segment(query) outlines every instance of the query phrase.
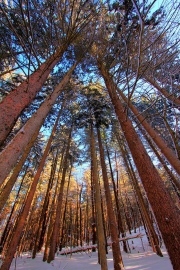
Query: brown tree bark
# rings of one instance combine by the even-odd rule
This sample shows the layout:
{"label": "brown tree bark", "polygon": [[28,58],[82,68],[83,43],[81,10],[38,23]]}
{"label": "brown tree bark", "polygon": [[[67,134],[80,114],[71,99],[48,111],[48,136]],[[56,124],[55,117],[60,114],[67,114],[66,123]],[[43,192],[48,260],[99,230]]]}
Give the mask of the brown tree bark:
{"label": "brown tree bark", "polygon": [[[91,201],[92,217],[92,222],[91,220],[92,228],[92,244],[95,245],[97,241],[96,225],[95,210],[95,197],[94,195],[95,193],[93,181],[93,169],[92,158],[91,161]],[[95,252],[96,250],[97,249],[93,247],[92,250],[92,252]]]}
{"label": "brown tree bark", "polygon": [[32,74],[14,90],[5,98],[0,105],[0,145],[2,144],[8,135],[15,123],[18,117],[22,111],[35,97],[36,93],[40,90],[53,68],[59,61],[63,54],[66,50],[68,46],[67,45],[59,48],[56,53],[51,56]]}
{"label": "brown tree bark", "polygon": [[40,127],[36,130],[36,131],[32,137],[32,138],[25,149],[22,156],[17,165],[16,165],[12,174],[5,186],[2,189],[0,196],[0,213],[2,210],[15,183],[21,170],[23,165],[26,160],[31,149],[38,135]]}
{"label": "brown tree bark", "polygon": [[121,151],[123,157],[124,163],[129,175],[132,182],[132,184],[136,193],[142,212],[145,221],[148,229],[152,247],[154,251],[155,252],[161,257],[163,257],[163,255],[159,246],[158,236],[157,235],[153,226],[153,223],[148,213],[147,209],[145,205],[141,191],[138,184],[138,181],[135,174],[131,163],[130,160],[128,160],[126,151],[122,145],[119,140],[118,140]]}
{"label": "brown tree bark", "polygon": [[103,198],[101,190],[100,181],[97,182],[99,182],[100,192],[101,202],[102,216],[103,226],[104,234],[105,244],[106,254],[108,254],[108,251],[107,246],[108,246],[107,242],[108,228],[107,230],[108,226],[106,226],[106,222],[107,218],[104,217],[107,216],[106,213],[106,208],[104,207]]}
{"label": "brown tree bark", "polygon": [[28,167],[29,166],[27,166],[23,176],[21,180],[21,182],[19,186],[18,191],[14,200],[14,204],[11,210],[11,212],[9,216],[5,227],[1,237],[0,246],[0,254],[2,251],[7,238],[10,231],[11,225],[11,219],[13,215],[17,205],[17,200],[18,200],[22,185],[23,185],[23,182],[25,178]]}
{"label": "brown tree bark", "polygon": [[142,132],[144,131],[139,127],[143,135],[151,148],[154,152],[160,163],[161,163],[165,170],[174,188],[176,193],[177,193],[177,196],[180,197],[180,182],[178,182],[178,181],[174,175],[168,167],[156,148],[153,144],[149,137],[144,133],[146,132]]}
{"label": "brown tree bark", "polygon": [[[57,194],[60,183],[59,184],[60,179],[60,175],[62,171],[62,167],[64,158],[65,144],[65,142],[64,142],[61,153],[60,163],[59,168],[57,180],[56,184],[52,202],[50,208],[51,209],[48,213],[47,220],[44,219],[42,226],[42,229],[40,237],[38,249],[40,250],[41,249],[43,245],[47,227],[48,227],[48,230],[46,238],[45,248],[44,252],[43,261],[46,261],[48,257],[50,243],[50,239],[52,232],[55,216],[55,212],[57,201]],[[48,225],[48,221],[49,223],[49,228]]]}
{"label": "brown tree bark", "polygon": [[[111,176],[113,187],[115,199],[116,204],[117,216],[118,226],[119,234],[120,236],[120,232],[122,234],[122,238],[125,237],[125,231],[123,225],[123,223],[121,215],[119,202],[117,190],[115,183],[115,182],[112,169],[111,163],[110,156],[107,144],[106,145],[106,150],[109,163],[110,170]],[[127,246],[126,241],[123,241],[123,248],[126,253],[128,252],[128,250]]]}
{"label": "brown tree bark", "polygon": [[93,175],[93,179],[95,195],[95,201],[97,217],[97,224],[98,242],[98,248],[100,260],[101,269],[103,270],[107,270],[106,252],[105,245],[104,233],[103,226],[102,214],[101,203],[100,189],[98,180],[97,169],[96,159],[95,146],[95,142],[93,128],[92,123],[91,125],[91,137],[90,135],[91,141],[91,155],[92,163]]}
{"label": "brown tree bark", "polygon": [[62,222],[62,226],[60,234],[59,248],[60,252],[62,249],[62,245],[64,241],[64,233],[63,233],[65,229],[65,222],[67,210],[68,196],[70,183],[72,168],[72,163],[71,166],[69,174],[68,183],[66,195],[66,198],[64,210]]}
{"label": "brown tree bark", "polygon": [[104,186],[105,192],[107,209],[108,213],[109,224],[111,236],[112,246],[113,257],[114,263],[114,270],[120,270],[124,269],[124,267],[120,249],[118,235],[117,225],[115,215],[113,209],[112,199],[111,196],[108,179],[107,175],[107,171],[105,162],[105,158],[104,151],[102,143],[100,131],[98,127],[97,128],[98,139],[100,155],[101,165],[103,177]]}
{"label": "brown tree bark", "polygon": [[[152,139],[161,151],[168,161],[176,171],[180,176],[180,161],[172,150],[171,150],[160,136],[150,125],[145,119],[139,112],[135,106],[129,101],[128,100],[122,91],[119,90],[117,86],[116,89],[118,89],[118,92],[122,98],[128,105],[128,106],[134,114],[141,124],[146,131],[151,137]],[[115,83],[114,86],[115,88]]]}
{"label": "brown tree bark", "polygon": [[44,201],[43,206],[40,217],[39,221],[38,228],[37,232],[33,249],[32,256],[33,260],[36,256],[36,252],[39,251],[39,246],[41,246],[40,243],[40,239],[43,243],[44,238],[40,238],[42,232],[47,222],[47,218],[49,202],[50,200],[51,192],[53,185],[54,177],[56,169],[58,157],[58,155],[59,153],[57,149],[56,157],[54,161],[53,159],[53,163],[51,167],[51,171],[50,178],[49,180],[47,189],[46,194]]}
{"label": "brown tree bark", "polygon": [[87,191],[86,200],[86,210],[85,214],[86,212],[85,219],[85,241],[87,244],[88,245],[89,245],[90,237],[89,222],[89,200],[88,193]]}
{"label": "brown tree bark", "polygon": [[66,152],[65,154],[63,167],[61,183],[58,197],[57,202],[56,210],[55,221],[53,227],[53,231],[52,233],[50,247],[49,254],[47,262],[49,263],[53,260],[54,260],[56,250],[59,245],[59,237],[60,219],[62,206],[63,198],[63,194],[65,181],[66,173],[68,166],[68,158],[70,147],[71,140],[72,126],[69,132],[69,135],[67,143]]}
{"label": "brown tree bark", "polygon": [[28,216],[32,201],[35,193],[39,178],[44,166],[46,158],[50,149],[53,138],[56,128],[58,124],[58,119],[57,119],[52,131],[51,135],[46,146],[44,153],[33,181],[24,206],[22,212],[20,216],[16,227],[12,238],[9,247],[8,252],[6,256],[0,269],[1,270],[9,270],[10,266],[17,248],[18,244],[20,240],[22,231],[25,225],[27,216]]}
{"label": "brown tree bark", "polygon": [[[51,237],[54,223],[55,216],[55,212],[57,203],[57,194],[59,186],[59,176],[58,174],[58,179],[56,185],[54,194],[51,206],[51,211],[49,213],[47,222],[49,221],[48,231],[47,231],[45,247],[44,252],[43,261],[47,261],[48,257],[49,248],[50,244]],[[62,163],[60,165],[59,172],[59,174],[61,170],[63,168],[61,167]],[[62,162],[64,155],[62,155],[61,160]]]}
{"label": "brown tree bark", "polygon": [[80,225],[79,223],[80,227],[79,225],[80,233],[80,246],[82,247],[83,246],[82,242],[83,236],[83,231],[82,226],[83,220],[82,219],[83,217],[82,216],[81,201],[82,192],[83,184],[82,186],[79,197],[79,217],[80,221],[79,219]]}
{"label": "brown tree bark", "polygon": [[98,66],[100,70],[106,84],[110,97],[123,132],[127,142],[140,176],[142,182],[146,192],[147,196],[152,208],[159,227],[165,244],[170,258],[173,266],[175,270],[179,270],[180,246],[180,235],[179,231],[180,223],[180,217],[169,194],[168,193],[164,184],[157,171],[151,161],[143,145],[130,120],[127,115],[126,111],[121,102],[116,92],[116,86],[113,81],[112,77],[108,71],[103,63],[98,58]]}
{"label": "brown tree bark", "polygon": [[74,233],[73,231],[74,237],[74,244],[72,245],[77,246],[80,244],[78,244],[79,242],[79,220],[80,222],[79,215],[79,195],[78,182],[77,184],[77,193],[76,200],[75,215],[75,220]]}
{"label": "brown tree bark", "polygon": [[[18,246],[16,250],[16,257],[21,255],[23,251],[27,251],[29,246],[30,249],[32,245],[33,236],[33,233],[31,233],[31,238],[28,240],[29,237],[28,236],[31,231],[32,221],[34,216],[34,212],[37,206],[37,201],[38,197],[36,194],[33,198],[31,205],[31,210],[30,208],[29,214],[26,220],[26,223],[24,227],[22,232],[22,236],[19,242]],[[21,218],[21,214],[20,212],[19,218]],[[17,227],[18,225],[19,219],[18,221],[17,219]],[[35,231],[35,228],[34,229]]]}
{"label": "brown tree bark", "polygon": [[17,134],[13,139],[1,153],[0,156],[0,183],[2,183],[6,178],[15,164],[19,156],[20,156],[31,139],[33,135],[36,130],[41,124],[48,114],[50,110],[54,104],[57,98],[61,93],[65,85],[68,83],[72,73],[75,68],[77,64],[77,61],[66,74],[62,80],[55,88],[53,92],[45,101],[37,111],[27,122],[20,130]]}

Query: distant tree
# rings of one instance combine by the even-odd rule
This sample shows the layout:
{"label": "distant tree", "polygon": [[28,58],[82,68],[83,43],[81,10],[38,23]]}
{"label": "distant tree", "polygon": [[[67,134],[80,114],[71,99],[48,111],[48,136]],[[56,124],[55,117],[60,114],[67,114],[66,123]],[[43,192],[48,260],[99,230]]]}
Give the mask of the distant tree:
{"label": "distant tree", "polygon": [[53,259],[54,261],[55,253],[56,252],[59,245],[59,238],[60,220],[61,213],[60,209],[62,209],[63,194],[65,181],[66,174],[68,166],[68,159],[71,141],[73,125],[72,124],[69,130],[69,134],[65,151],[65,156],[63,162],[63,168],[61,182],[58,196],[57,197],[57,203],[55,213],[56,213],[51,237],[49,255],[47,261],[49,264]]}
{"label": "distant tree", "polygon": [[[92,172],[93,172],[92,176],[94,180],[94,172],[97,178],[95,171],[95,162],[92,156],[95,150],[93,150],[94,144],[94,135],[93,126],[96,126],[97,130],[98,138],[100,153],[101,161],[101,165],[103,176],[104,187],[105,189],[106,203],[108,211],[108,215],[109,223],[111,238],[113,243],[112,246],[114,262],[114,269],[123,269],[123,264],[120,250],[119,245],[118,234],[116,220],[114,212],[112,210],[112,200],[110,192],[105,161],[105,157],[101,139],[100,127],[104,125],[107,126],[108,124],[108,119],[107,115],[110,108],[106,102],[105,97],[96,87],[96,85],[91,85],[86,88],[84,95],[86,99],[85,101],[83,100],[82,106],[79,113],[78,117],[78,121],[81,126],[86,125],[86,126],[90,125],[91,129],[91,145],[92,167]],[[94,182],[95,194],[97,193],[97,184],[98,183]],[[97,223],[99,219],[100,212],[97,212],[98,216],[97,217]],[[97,198],[95,197],[96,208],[98,203],[96,202]],[[83,108],[87,108],[85,112]],[[100,256],[100,263],[101,261],[101,254]],[[98,228],[98,234],[99,232],[99,226]]]}

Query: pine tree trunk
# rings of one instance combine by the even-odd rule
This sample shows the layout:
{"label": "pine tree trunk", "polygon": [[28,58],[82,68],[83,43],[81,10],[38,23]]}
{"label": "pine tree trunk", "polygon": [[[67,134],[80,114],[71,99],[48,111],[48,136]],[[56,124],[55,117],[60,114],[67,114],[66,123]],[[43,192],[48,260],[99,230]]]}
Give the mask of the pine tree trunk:
{"label": "pine tree trunk", "polygon": [[[43,245],[46,231],[49,219],[50,217],[51,219],[51,225],[53,224],[54,218],[55,215],[50,215],[52,214],[48,212],[47,220],[44,216],[44,218],[42,224],[42,228],[41,233],[39,239],[38,248],[37,246],[38,251],[40,251]],[[54,209],[49,212],[54,211],[55,213],[55,202],[56,204],[57,191],[59,186],[59,182],[60,174],[62,170],[62,167],[64,156],[65,145],[63,145],[61,152],[61,158],[59,167],[57,183],[56,183],[54,195],[53,202],[52,200],[51,207]],[[45,256],[47,261],[48,256],[48,251],[47,253],[44,257],[45,259]],[[49,229],[47,234],[49,235]],[[46,245],[46,246],[50,245],[50,241],[48,245]],[[52,227],[53,229],[53,226]],[[44,253],[45,255],[45,252]]]}
{"label": "pine tree trunk", "polygon": [[25,149],[21,158],[18,163],[14,169],[14,170],[11,176],[5,186],[4,186],[0,195],[0,212],[1,212],[7,200],[16,181],[21,170],[23,166],[34,143],[38,135],[39,131],[40,128],[38,128],[32,137],[32,138]]}
{"label": "pine tree trunk", "polygon": [[81,202],[81,198],[82,194],[83,184],[82,185],[79,196],[79,233],[80,245],[82,248],[82,236],[83,232],[82,227],[82,215]]}
{"label": "pine tree trunk", "polygon": [[143,197],[140,190],[137,179],[132,166],[130,160],[128,160],[126,153],[125,155],[125,151],[122,146],[122,145],[118,140],[121,151],[123,157],[124,163],[130,177],[133,186],[135,191],[138,198],[139,205],[140,205],[145,222],[146,222],[149,233],[149,235],[154,252],[155,252],[161,257],[163,257],[163,255],[160,249],[157,235],[153,226],[152,220],[151,220],[144,202]]}
{"label": "pine tree trunk", "polygon": [[62,248],[62,244],[64,239],[64,232],[63,234],[65,226],[65,222],[67,210],[68,197],[69,189],[70,182],[72,169],[72,164],[70,169],[68,183],[67,189],[66,198],[65,204],[63,217],[62,222],[62,227],[60,235],[59,249],[61,252]]}
{"label": "pine tree trunk", "polygon": [[[111,176],[113,187],[115,199],[116,204],[117,214],[118,228],[119,234],[119,236],[121,232],[122,238],[125,237],[125,232],[123,227],[123,223],[121,215],[119,202],[118,195],[116,187],[114,178],[112,169],[110,157],[108,147],[106,143],[106,150],[109,163],[110,170]],[[127,246],[126,241],[123,241],[123,248],[126,253],[128,252],[128,250]]]}
{"label": "pine tree trunk", "polygon": [[124,269],[124,267],[121,254],[119,243],[117,225],[115,215],[113,209],[112,199],[111,196],[108,179],[107,175],[107,171],[105,162],[105,158],[104,151],[101,139],[101,136],[99,128],[97,128],[98,140],[99,144],[100,156],[102,172],[104,185],[106,200],[107,209],[108,213],[109,224],[111,236],[112,246],[113,257],[114,263],[114,270],[120,270]]}
{"label": "pine tree trunk", "polygon": [[13,139],[1,153],[0,156],[0,183],[2,183],[6,178],[15,164],[18,158],[23,152],[26,146],[29,142],[37,129],[42,123],[42,122],[46,117],[54,104],[57,98],[62,92],[64,88],[64,86],[68,83],[72,73],[75,68],[77,64],[77,61],[66,74],[62,80],[55,88],[52,94],[48,97],[37,111],[26,123],[20,130]]}
{"label": "pine tree trunk", "polygon": [[178,181],[174,175],[171,171],[166,164],[166,163],[161,156],[158,151],[155,147],[152,142],[148,137],[143,131],[140,127],[140,129],[141,131],[146,140],[149,144],[149,145],[155,154],[157,158],[162,165],[164,169],[169,177],[170,181],[172,184],[178,197],[180,198],[180,182],[178,182]]}
{"label": "pine tree trunk", "polygon": [[44,63],[22,83],[6,97],[4,99],[0,105],[0,145],[2,144],[10,132],[16,121],[18,117],[21,113],[25,107],[29,105],[35,97],[37,92],[40,90],[53,68],[59,61],[63,54],[66,50],[68,45],[60,47],[54,55],[53,55]]}
{"label": "pine tree trunk", "polygon": [[44,238],[40,238],[42,231],[44,228],[47,222],[47,218],[49,202],[50,200],[51,192],[53,185],[54,177],[56,169],[58,156],[58,149],[57,151],[55,160],[53,160],[53,165],[52,163],[50,178],[48,182],[48,185],[45,198],[44,201],[38,226],[38,228],[35,241],[33,250],[32,255],[33,260],[36,256],[36,252],[40,250],[39,249],[40,239],[43,243]]}
{"label": "pine tree trunk", "polygon": [[130,150],[137,168],[148,198],[154,213],[165,244],[174,269],[175,270],[179,270],[180,246],[180,235],[179,231],[180,223],[180,217],[169,194],[168,193],[164,184],[157,171],[151,161],[140,139],[127,115],[126,111],[121,102],[116,92],[116,87],[111,76],[103,64],[99,60],[98,65],[106,84],[113,105],[123,132],[128,144]]}
{"label": "pine tree trunk", "polygon": [[[93,181],[94,183],[93,178],[93,169],[92,158],[91,160],[91,200],[92,216],[92,223],[91,221],[92,225],[92,244],[95,245],[97,241],[96,225],[95,212],[95,198],[94,194],[95,194],[94,186]],[[96,250],[96,249],[94,246],[92,249],[92,252],[95,252]]]}
{"label": "pine tree trunk", "polygon": [[23,210],[27,197],[29,192],[32,180],[32,176],[31,175],[29,183],[25,186],[29,185],[28,186],[26,190],[25,195],[24,194],[23,199],[21,196],[21,200],[19,204],[17,204],[17,208],[15,207],[16,214],[13,218],[13,223],[11,223],[11,226],[9,231],[8,234],[6,241],[4,244],[3,251],[5,255],[4,258],[6,255],[7,252],[8,254],[9,246],[13,238],[14,233],[17,227],[17,225],[21,216],[21,214]]}
{"label": "pine tree trunk", "polygon": [[118,91],[118,92],[122,98],[128,105],[128,106],[134,114],[141,124],[146,131],[150,136],[155,143],[161,151],[168,161],[180,176],[180,161],[175,154],[168,146],[160,136],[150,125],[145,119],[142,115],[137,109],[126,97],[123,92],[118,89],[114,83],[114,88],[119,90]]}
{"label": "pine tree trunk", "polygon": [[[33,219],[35,209],[36,207],[37,200],[37,196],[34,196],[34,197],[31,204],[32,205],[28,217],[26,221],[26,223],[22,232],[22,236],[19,242],[18,247],[16,251],[16,257],[21,255],[20,254],[24,251],[26,251],[28,250],[28,246],[32,245],[28,242],[28,241],[27,237],[31,227],[32,217]],[[17,227],[19,223],[19,219],[17,222]],[[33,239],[31,235],[31,244]],[[20,219],[21,217],[21,212],[20,214]]]}
{"label": "pine tree trunk", "polygon": [[[51,210],[50,211],[47,220],[47,224],[49,220],[49,222],[48,231],[47,231],[45,247],[43,259],[43,261],[47,261],[48,257],[50,242],[53,228],[55,217],[55,211],[57,203],[56,198],[57,198],[57,194],[59,186],[59,176],[58,174],[58,179],[56,185],[54,194],[51,206]],[[59,172],[61,171],[62,167],[61,168],[62,163],[61,161]],[[64,155],[62,155],[61,160],[62,162]],[[45,234],[45,231],[44,232]],[[42,238],[42,235],[41,236]],[[44,235],[43,236],[44,238]]]}
{"label": "pine tree trunk", "polygon": [[107,233],[105,232],[107,232],[106,228],[105,219],[105,211],[103,203],[103,199],[101,191],[100,180],[99,183],[100,190],[101,204],[102,214],[103,228],[104,232],[105,246],[106,254],[108,254],[108,252],[107,245],[108,247],[107,240]]}
{"label": "pine tree trunk", "polygon": [[86,209],[85,224],[85,241],[87,244],[88,246],[89,244],[90,238],[89,240],[90,236],[89,238],[89,202],[88,193],[87,191],[86,202]]}
{"label": "pine tree trunk", "polygon": [[97,169],[96,159],[95,146],[95,140],[94,138],[93,127],[91,123],[91,154],[93,173],[93,179],[95,194],[95,201],[97,217],[97,224],[98,242],[98,253],[99,251],[101,269],[103,270],[107,270],[108,269],[107,266],[106,256],[105,243],[104,234],[102,217],[101,200],[100,193],[100,189],[98,180]]}
{"label": "pine tree trunk", "polygon": [[50,263],[55,257],[55,253],[57,248],[59,244],[59,237],[60,219],[62,206],[63,198],[63,194],[65,181],[66,173],[68,166],[68,159],[70,147],[71,140],[72,126],[69,132],[69,136],[67,144],[65,157],[64,160],[62,176],[60,188],[59,195],[58,195],[56,211],[55,220],[53,228],[53,232],[52,232],[50,248],[49,254],[47,262]]}
{"label": "pine tree trunk", "polygon": [[[47,234],[46,238],[45,249],[44,248],[43,262],[47,261],[48,257],[49,249],[51,238],[52,233],[53,229],[53,222],[55,214],[54,212],[51,212],[50,221]],[[53,203],[53,207],[52,205],[53,210],[55,210],[55,206]]]}
{"label": "pine tree trunk", "polygon": [[78,189],[77,191],[76,206],[75,219],[74,234],[74,246],[78,246],[79,234],[79,217],[78,219],[79,215],[79,211],[78,196]]}
{"label": "pine tree trunk", "polygon": [[11,219],[15,209],[17,203],[17,199],[18,200],[22,185],[23,185],[23,182],[25,178],[27,170],[29,166],[29,164],[28,164],[25,171],[20,184],[18,190],[17,195],[16,193],[16,198],[14,200],[14,204],[12,208],[11,212],[9,216],[4,230],[1,237],[0,248],[0,254],[2,251],[2,247],[3,247],[8,235],[8,233],[10,226]]}
{"label": "pine tree trunk", "polygon": [[[124,193],[125,197],[124,195],[125,198],[127,210],[129,221],[131,225],[131,228],[134,229],[134,233],[136,233],[136,229],[134,219],[135,221],[134,217],[134,213],[133,209],[131,205],[131,203],[127,194],[126,189],[125,189],[123,193]],[[125,187],[125,182],[124,185]]]}
{"label": "pine tree trunk", "polygon": [[57,120],[53,128],[52,132],[45,149],[44,153],[33,181],[29,192],[23,209],[19,219],[10,244],[9,247],[7,255],[5,258],[1,267],[0,270],[9,270],[9,269],[18,245],[20,240],[22,231],[25,225],[27,216],[28,216],[32,201],[35,193],[39,178],[44,166],[46,158],[48,154],[49,150],[51,146],[52,141],[58,122]]}

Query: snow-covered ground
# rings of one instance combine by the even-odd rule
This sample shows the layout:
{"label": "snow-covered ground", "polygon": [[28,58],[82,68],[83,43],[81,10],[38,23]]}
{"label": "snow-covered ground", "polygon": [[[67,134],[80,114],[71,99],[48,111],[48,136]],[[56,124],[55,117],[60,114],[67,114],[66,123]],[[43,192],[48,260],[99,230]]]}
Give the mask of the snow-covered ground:
{"label": "snow-covered ground", "polygon": [[[80,269],[89,270],[100,270],[101,268],[97,261],[97,253],[86,252],[78,253],[73,253],[71,259],[70,256],[71,255],[65,256],[60,255],[56,256],[55,260],[49,264],[45,262],[42,262],[42,258],[43,254],[38,254],[36,259],[31,259],[29,255],[25,254],[21,257],[20,257],[13,261],[10,270],[43,270],[82,270]],[[153,253],[147,242],[146,236],[143,236],[142,240],[139,238],[128,240],[129,245],[131,249],[132,253],[127,254],[122,251],[122,255],[124,264],[126,270],[171,270],[173,269],[166,251],[164,247],[162,249],[164,257],[160,257]],[[108,269],[113,270],[113,266],[112,251],[110,247],[109,254],[107,255]]]}

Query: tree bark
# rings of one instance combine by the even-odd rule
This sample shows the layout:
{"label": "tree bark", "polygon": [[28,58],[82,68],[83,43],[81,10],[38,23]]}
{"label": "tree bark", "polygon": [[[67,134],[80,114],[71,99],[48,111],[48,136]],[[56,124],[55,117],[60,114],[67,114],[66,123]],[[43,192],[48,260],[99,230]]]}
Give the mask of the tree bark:
{"label": "tree bark", "polygon": [[34,245],[32,255],[33,260],[36,256],[36,252],[40,250],[39,249],[40,239],[43,243],[44,237],[43,238],[43,239],[40,237],[43,230],[46,226],[47,220],[48,209],[51,193],[51,192],[53,185],[54,177],[56,169],[58,156],[59,152],[57,151],[55,160],[53,160],[53,165],[52,163],[50,178],[49,180],[47,189],[46,194],[43,205],[42,209],[38,226],[38,230],[37,231]]}
{"label": "tree bark", "polygon": [[44,153],[33,181],[29,192],[24,206],[21,214],[14,232],[13,237],[9,246],[8,252],[6,257],[5,258],[1,267],[0,270],[9,270],[9,269],[18,245],[21,238],[22,231],[25,225],[27,216],[28,216],[32,201],[35,193],[39,178],[44,166],[46,158],[50,149],[54,134],[58,123],[58,119],[57,119],[52,131],[51,135],[46,146]]}
{"label": "tree bark", "polygon": [[180,161],[172,150],[171,150],[160,136],[150,125],[145,119],[139,112],[135,106],[129,101],[128,100],[124,94],[117,88],[119,93],[122,98],[128,105],[128,106],[134,114],[148,134],[150,135],[152,139],[161,151],[168,161],[176,171],[180,176]]}
{"label": "tree bark", "polygon": [[[122,234],[122,238],[125,237],[125,233],[123,225],[123,223],[121,215],[119,202],[117,190],[115,183],[115,182],[112,169],[111,163],[110,156],[107,144],[106,145],[106,150],[109,163],[110,170],[111,176],[113,187],[115,199],[116,205],[117,215],[118,225],[119,235],[120,233]],[[126,241],[123,241],[123,248],[126,253],[128,252],[128,250],[127,246]],[[117,182],[118,184],[118,181]]]}
{"label": "tree bark", "polygon": [[[93,181],[93,169],[92,158],[91,161],[91,201],[92,217],[92,223],[91,221],[92,227],[92,244],[95,245],[97,241],[96,225],[95,212],[95,197],[94,195],[95,193]],[[92,252],[95,252],[96,250],[96,248],[92,248]]]}
{"label": "tree bark", "polygon": [[0,156],[0,183],[2,183],[6,178],[15,164],[18,158],[23,152],[27,144],[28,144],[37,128],[41,125],[42,121],[45,119],[55,102],[57,98],[61,93],[64,87],[69,81],[71,75],[77,64],[77,61],[66,74],[60,83],[56,86],[54,91],[45,101],[37,111],[27,122],[20,130],[17,134],[13,139],[1,153]]}
{"label": "tree bark", "polygon": [[119,141],[118,139],[120,149],[121,149],[122,154],[125,166],[127,170],[129,175],[132,182],[132,186],[133,186],[137,196],[142,212],[145,221],[148,228],[149,235],[154,252],[155,252],[161,257],[163,257],[163,255],[159,246],[159,243],[157,235],[153,226],[153,224],[152,220],[151,220],[144,202],[142,194],[138,184],[138,181],[135,174],[130,160],[128,160],[125,150]]}
{"label": "tree bark", "polygon": [[35,131],[35,132],[27,146],[24,151],[22,156],[17,165],[16,165],[12,174],[5,186],[3,188],[0,195],[0,212],[1,212],[8,198],[9,194],[10,194],[13,187],[24,164],[33,145],[38,135],[40,127]]}
{"label": "tree bark", "polygon": [[64,210],[62,222],[62,227],[60,235],[59,248],[60,252],[62,249],[62,245],[64,241],[64,232],[63,234],[65,227],[66,215],[67,211],[68,197],[70,183],[71,177],[72,167],[72,163],[71,166],[68,179],[68,183],[66,195],[66,198]]}
{"label": "tree bark", "polygon": [[[55,215],[55,211],[57,203],[56,198],[57,198],[57,194],[59,186],[59,175],[58,176],[58,177],[53,198],[51,206],[51,209],[49,213],[48,220],[50,220],[49,222],[48,231],[47,231],[45,247],[44,252],[43,261],[47,261],[49,248],[50,244],[50,241],[52,233],[54,223]],[[64,154],[62,154],[61,158],[61,162],[59,170],[59,174],[60,172],[62,168],[61,165],[62,165],[62,161],[64,157]]]}
{"label": "tree bark", "polygon": [[60,219],[62,206],[63,198],[63,194],[65,181],[66,173],[68,165],[68,158],[70,147],[71,140],[72,126],[69,132],[69,135],[67,143],[66,152],[64,160],[62,175],[61,183],[60,188],[59,195],[58,195],[56,211],[55,220],[53,228],[53,232],[52,232],[50,248],[49,254],[47,262],[49,263],[53,260],[54,260],[56,250],[59,245],[59,237]]}
{"label": "tree bark", "polygon": [[178,197],[180,198],[180,182],[178,182],[178,181],[174,175],[168,167],[156,148],[153,144],[152,142],[145,132],[140,128],[141,132],[145,138],[151,148],[154,152],[157,158],[162,165],[164,169],[169,177],[171,184],[172,182],[173,188],[175,189],[175,193],[176,192]]}
{"label": "tree bark", "polygon": [[18,191],[14,200],[14,204],[12,208],[11,212],[6,223],[6,225],[1,237],[0,246],[0,254],[2,251],[7,238],[10,231],[11,225],[11,219],[15,210],[17,206],[17,200],[18,200],[22,185],[23,185],[23,182],[25,178],[27,170],[29,166],[29,163],[28,166],[26,168],[20,184],[18,190]]}
{"label": "tree bark", "polygon": [[10,94],[1,102],[0,107],[0,145],[2,144],[10,132],[22,110],[30,104],[35,97],[36,93],[40,90],[53,68],[59,61],[63,54],[66,50],[68,46],[67,45],[59,48],[56,53],[51,56],[33,73],[23,82],[14,90],[10,92]]}
{"label": "tree bark", "polygon": [[118,232],[116,220],[115,215],[113,209],[113,207],[111,195],[109,185],[107,174],[107,170],[106,168],[104,151],[102,143],[100,131],[98,127],[97,128],[98,140],[99,146],[100,156],[102,172],[104,185],[106,200],[108,214],[109,224],[111,234],[112,248],[114,264],[114,270],[120,270],[124,269],[124,267],[120,249],[118,236]]}
{"label": "tree bark", "polygon": [[100,257],[100,261],[101,269],[104,270],[108,270],[106,256],[105,242],[104,235],[103,223],[102,216],[101,202],[100,189],[98,180],[97,169],[96,159],[95,146],[95,142],[93,128],[92,123],[91,126],[91,154],[93,173],[93,179],[95,195],[95,201],[97,217],[97,224],[98,242],[98,249]]}
{"label": "tree bark", "polygon": [[116,87],[111,76],[102,62],[98,58],[98,66],[104,79],[117,116],[132,155],[137,168],[148,198],[154,213],[170,258],[173,266],[175,270],[179,270],[180,246],[180,235],[179,231],[180,221],[180,217],[169,194],[168,193],[164,184],[157,171],[151,161],[142,143],[131,122],[127,116],[126,111],[121,102],[116,92]]}

